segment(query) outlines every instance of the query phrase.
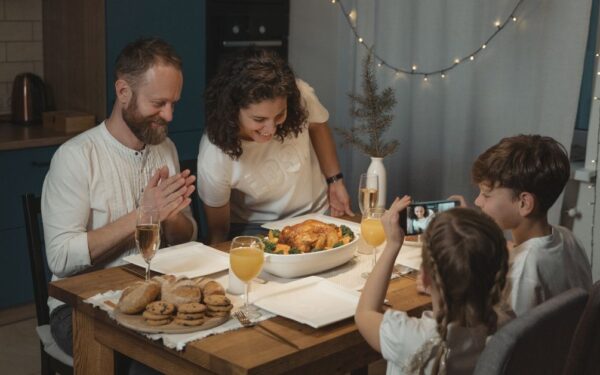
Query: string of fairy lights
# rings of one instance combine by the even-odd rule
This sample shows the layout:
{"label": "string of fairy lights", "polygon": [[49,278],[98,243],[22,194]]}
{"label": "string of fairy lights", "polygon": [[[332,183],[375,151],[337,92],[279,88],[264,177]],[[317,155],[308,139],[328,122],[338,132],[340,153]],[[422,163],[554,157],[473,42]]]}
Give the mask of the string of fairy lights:
{"label": "string of fairy lights", "polygon": [[[385,67],[395,72],[397,76],[404,74],[416,76],[422,76],[424,81],[428,81],[430,77],[439,75],[442,79],[447,77],[449,71],[464,63],[471,62],[475,60],[478,54],[485,50],[494,38],[511,23],[517,23],[517,12],[524,0],[519,0],[508,16],[504,21],[497,20],[494,24],[495,30],[483,43],[469,53],[461,57],[457,57],[447,65],[439,69],[426,71],[420,70],[417,64],[413,64],[410,68],[406,68],[395,66],[382,58],[373,49],[373,57],[378,67]],[[331,4],[337,5],[344,16],[358,43],[368,50],[372,48],[359,33],[355,25],[357,16],[356,10],[348,11],[341,0],[330,0]]]}

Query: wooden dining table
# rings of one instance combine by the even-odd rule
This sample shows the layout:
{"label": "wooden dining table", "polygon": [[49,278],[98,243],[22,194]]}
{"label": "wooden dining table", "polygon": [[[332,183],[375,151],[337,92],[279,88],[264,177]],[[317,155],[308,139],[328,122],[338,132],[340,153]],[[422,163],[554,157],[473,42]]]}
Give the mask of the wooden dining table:
{"label": "wooden dining table", "polygon": [[[211,336],[188,343],[182,351],[166,348],[160,340],[154,341],[137,332],[121,326],[104,311],[83,301],[89,297],[111,290],[120,290],[133,282],[140,280],[140,276],[133,274],[130,266],[104,269],[55,281],[49,284],[49,294],[73,307],[73,326],[74,366],[76,374],[113,374],[115,370],[115,359],[120,353],[166,374],[334,374],[342,373],[366,374],[368,365],[382,357],[369,346],[359,333],[353,319],[348,319],[317,329],[280,316],[263,321],[261,325],[296,345],[297,349],[258,327],[243,328]],[[387,305],[415,317],[430,306],[430,297],[417,293],[414,273],[391,280],[387,293]],[[229,251],[229,242],[214,246],[223,251]]]}

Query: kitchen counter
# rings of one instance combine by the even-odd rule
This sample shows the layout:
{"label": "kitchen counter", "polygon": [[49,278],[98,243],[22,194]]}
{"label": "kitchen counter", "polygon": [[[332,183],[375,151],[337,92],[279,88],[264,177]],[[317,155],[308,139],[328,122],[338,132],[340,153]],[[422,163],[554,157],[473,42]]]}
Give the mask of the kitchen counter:
{"label": "kitchen counter", "polygon": [[6,122],[0,122],[0,151],[15,150],[36,147],[42,147],[59,145],[80,133],[77,132],[68,133],[56,131],[40,125],[18,125]]}

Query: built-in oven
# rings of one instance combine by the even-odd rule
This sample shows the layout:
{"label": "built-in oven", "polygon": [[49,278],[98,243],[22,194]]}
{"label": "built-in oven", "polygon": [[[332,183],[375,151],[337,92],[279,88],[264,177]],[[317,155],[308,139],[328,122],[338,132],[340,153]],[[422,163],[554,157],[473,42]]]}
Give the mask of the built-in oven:
{"label": "built-in oven", "polygon": [[289,0],[207,0],[206,20],[207,60],[206,72],[207,84],[216,73],[219,64],[228,54],[236,52],[248,46],[254,46],[272,49],[279,53],[287,61],[289,25]]}

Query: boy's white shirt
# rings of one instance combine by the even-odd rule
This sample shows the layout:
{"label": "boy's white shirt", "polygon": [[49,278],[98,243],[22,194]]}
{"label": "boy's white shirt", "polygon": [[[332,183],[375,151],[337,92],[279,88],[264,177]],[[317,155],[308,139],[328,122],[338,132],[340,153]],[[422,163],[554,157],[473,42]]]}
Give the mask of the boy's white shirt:
{"label": "boy's white shirt", "polygon": [[571,288],[578,287],[589,290],[592,284],[591,269],[590,263],[582,246],[568,229],[560,226],[552,226],[552,233],[547,236],[531,238],[510,250],[509,269],[505,291],[505,297],[518,317],[522,314],[541,303]]}

